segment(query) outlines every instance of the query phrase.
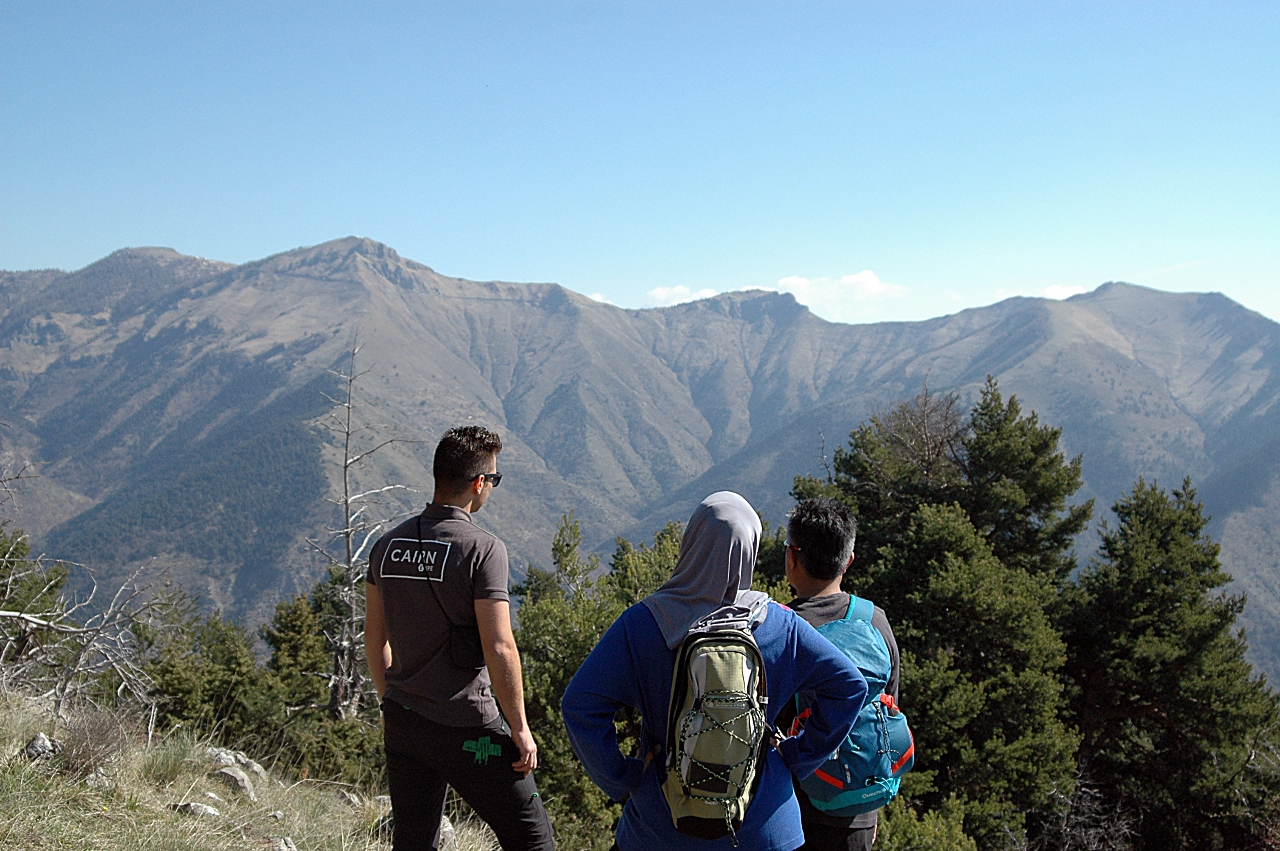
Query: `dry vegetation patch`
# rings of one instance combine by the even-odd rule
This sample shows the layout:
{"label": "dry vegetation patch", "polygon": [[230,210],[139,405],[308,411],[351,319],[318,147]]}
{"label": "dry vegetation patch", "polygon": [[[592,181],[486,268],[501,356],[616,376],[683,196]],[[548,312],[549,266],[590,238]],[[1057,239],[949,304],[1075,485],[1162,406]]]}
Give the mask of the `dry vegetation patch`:
{"label": "dry vegetation patch", "polygon": [[[142,851],[210,851],[289,847],[276,841],[288,837],[299,851],[384,851],[391,848],[386,830],[387,805],[373,791],[320,781],[286,782],[272,775],[265,782],[254,777],[255,803],[209,775],[218,765],[209,757],[209,741],[181,729],[151,742],[116,713],[93,709],[75,713],[58,725],[39,706],[18,695],[0,693],[0,847],[30,849],[83,849],[126,848]],[[488,851],[497,847],[486,827],[465,821],[457,827],[458,851]],[[20,751],[40,731],[59,744],[55,756],[32,761]],[[195,815],[175,809],[181,804],[200,804],[219,814]]]}

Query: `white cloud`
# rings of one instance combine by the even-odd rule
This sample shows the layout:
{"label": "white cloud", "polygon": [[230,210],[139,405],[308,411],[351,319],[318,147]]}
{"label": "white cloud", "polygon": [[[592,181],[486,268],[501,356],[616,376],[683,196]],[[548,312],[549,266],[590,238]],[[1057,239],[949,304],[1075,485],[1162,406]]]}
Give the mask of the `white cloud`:
{"label": "white cloud", "polygon": [[597,302],[611,305],[615,304],[601,293],[594,293],[587,296],[587,297]]}
{"label": "white cloud", "polygon": [[1087,292],[1086,287],[1078,286],[1052,285],[1043,290],[1043,296],[1052,299],[1060,300],[1065,299],[1071,296]]}
{"label": "white cloud", "polygon": [[691,291],[688,287],[681,285],[671,287],[658,287],[648,292],[645,297],[647,306],[654,307],[663,307],[708,298],[716,295],[716,291],[708,288],[695,291]]}
{"label": "white cloud", "polygon": [[874,302],[904,297],[908,291],[907,287],[882,281],[872,270],[864,270],[855,274],[847,274],[837,278],[825,277],[807,278],[799,276],[783,277],[771,289],[792,294],[798,302],[807,306],[816,314],[831,321],[846,322],[864,321],[879,311]]}

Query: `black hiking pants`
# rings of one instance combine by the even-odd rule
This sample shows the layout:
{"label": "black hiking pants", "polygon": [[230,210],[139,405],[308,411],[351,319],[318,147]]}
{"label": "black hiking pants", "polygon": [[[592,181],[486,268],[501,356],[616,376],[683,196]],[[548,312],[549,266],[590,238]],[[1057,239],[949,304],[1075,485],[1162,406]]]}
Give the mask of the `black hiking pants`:
{"label": "black hiking pants", "polygon": [[494,831],[504,851],[554,851],[552,828],[531,774],[526,778],[510,767],[520,757],[500,718],[489,727],[459,728],[437,724],[392,701],[383,701],[384,741],[394,821],[393,844],[395,851],[415,851],[438,848],[441,821],[447,790],[451,786]]}

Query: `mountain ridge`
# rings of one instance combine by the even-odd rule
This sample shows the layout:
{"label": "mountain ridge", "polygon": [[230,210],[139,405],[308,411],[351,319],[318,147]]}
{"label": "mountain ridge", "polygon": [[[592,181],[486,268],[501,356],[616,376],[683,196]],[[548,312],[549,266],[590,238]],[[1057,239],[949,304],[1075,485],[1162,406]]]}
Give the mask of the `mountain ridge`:
{"label": "mountain ridge", "polygon": [[[433,440],[449,424],[484,421],[504,434],[504,489],[478,520],[507,540],[515,564],[546,563],[556,518],[574,508],[591,545],[607,549],[614,535],[645,539],[668,519],[684,519],[697,499],[719,486],[739,488],[774,523],[781,521],[793,475],[822,472],[823,460],[868,414],[928,385],[972,400],[988,373],[1062,432],[1068,454],[1084,453],[1086,491],[1106,507],[1141,474],[1168,487],[1192,474],[1224,538],[1224,560],[1253,597],[1244,620],[1258,640],[1255,663],[1280,675],[1280,546],[1272,529],[1280,526],[1280,443],[1280,326],[1218,294],[1171,294],[1114,281],[1063,301],[1019,297],[921,322],[846,325],[822,320],[788,294],[743,290],[673,307],[637,310],[600,303],[555,284],[480,282],[445,276],[370,239],[349,237],[236,265],[190,257],[168,249],[124,249],[74,272],[0,272],[0,416],[12,424],[0,438],[6,460],[32,463],[42,472],[18,519],[48,551],[97,558],[114,571],[151,559],[166,560],[209,601],[253,621],[265,619],[275,598],[306,588],[320,570],[304,543],[331,522],[322,499],[333,486],[334,449],[313,426],[325,409],[326,370],[341,365],[353,338],[364,340],[359,404],[392,435],[424,442],[393,444],[360,478],[367,484],[398,480],[419,488],[402,508],[426,500]],[[274,485],[238,473],[244,464],[270,469]]]}

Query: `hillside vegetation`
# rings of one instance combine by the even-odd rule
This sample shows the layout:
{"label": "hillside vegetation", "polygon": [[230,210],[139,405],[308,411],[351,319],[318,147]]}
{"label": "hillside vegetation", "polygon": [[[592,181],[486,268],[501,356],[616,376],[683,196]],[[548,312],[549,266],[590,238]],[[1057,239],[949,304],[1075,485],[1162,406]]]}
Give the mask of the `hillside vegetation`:
{"label": "hillside vegetation", "polygon": [[[360,787],[324,781],[288,780],[266,769],[262,778],[250,773],[251,795],[217,779],[226,751],[183,727],[148,740],[137,716],[91,708],[72,713],[56,722],[46,708],[10,692],[0,695],[0,841],[5,847],[31,850],[128,848],[132,851],[227,851],[256,847],[274,850],[382,851],[391,847],[387,830],[388,804]],[[457,851],[497,851],[493,836],[483,825],[457,815],[456,806],[449,810],[457,823]],[[57,747],[57,752],[33,758],[23,752],[39,733]]]}
{"label": "hillside vegetation", "polygon": [[[1139,477],[1114,502],[1096,554],[1080,565],[1073,548],[1096,508],[1084,491],[1084,458],[1065,454],[1063,434],[988,377],[968,410],[958,394],[924,391],[871,414],[833,451],[825,476],[794,475],[792,497],[827,496],[849,503],[859,519],[857,558],[845,586],[887,610],[902,651],[902,700],[917,741],[916,766],[882,824],[881,851],[927,848],[949,851],[1280,849],[1280,698],[1247,663],[1248,644],[1237,623],[1245,602],[1231,593],[1201,500],[1187,477],[1172,487]],[[363,822],[315,826],[304,841],[315,847],[366,847],[376,840],[369,805],[384,784],[376,698],[352,654],[359,645],[361,548],[353,545],[359,521],[345,476],[337,501],[344,509],[347,558],[331,557],[327,577],[280,601],[256,634],[270,652],[260,657],[245,626],[199,606],[178,586],[143,592],[126,582],[105,607],[77,608],[67,594],[67,567],[34,557],[14,529],[0,537],[0,681],[13,705],[39,706],[35,723],[71,741],[77,730],[94,729],[89,742],[150,742],[137,757],[75,758],[85,748],[67,747],[46,762],[9,759],[5,803],[31,836],[41,816],[31,805],[41,794],[82,822],[104,805],[105,830],[133,830],[171,842],[170,804],[171,782],[157,783],[155,764],[190,766],[190,789],[207,791],[208,770],[187,731],[204,731],[219,745],[267,755],[283,789],[356,788]],[[548,568],[530,567],[515,589],[530,721],[540,745],[539,782],[562,849],[608,849],[618,809],[587,780],[567,741],[558,706],[566,684],[616,615],[660,586],[675,566],[682,527],[668,522],[646,543],[617,537],[607,571],[589,545],[582,521],[570,511],[556,524]],[[779,600],[789,596],[781,575],[785,536],[778,528],[763,540],[755,581]],[[259,810],[239,800],[229,807],[242,835],[274,840]],[[616,718],[623,747],[633,747],[642,719],[625,714]],[[113,805],[104,795],[146,779]],[[356,375],[354,348],[345,374]]]}

